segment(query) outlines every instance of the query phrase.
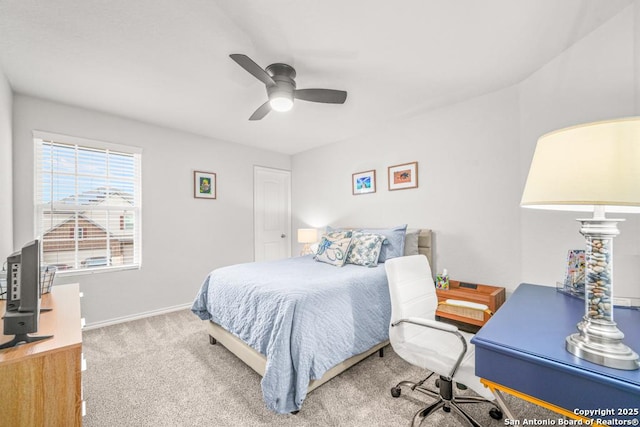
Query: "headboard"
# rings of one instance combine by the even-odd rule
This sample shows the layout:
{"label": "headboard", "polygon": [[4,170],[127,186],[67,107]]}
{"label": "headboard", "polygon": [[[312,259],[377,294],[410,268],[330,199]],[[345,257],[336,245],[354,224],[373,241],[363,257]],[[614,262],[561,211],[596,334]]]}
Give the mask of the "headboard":
{"label": "headboard", "polygon": [[418,243],[418,250],[420,254],[424,254],[428,259],[432,270],[434,270],[433,257],[432,235],[432,231],[429,229],[421,229],[420,231]]}

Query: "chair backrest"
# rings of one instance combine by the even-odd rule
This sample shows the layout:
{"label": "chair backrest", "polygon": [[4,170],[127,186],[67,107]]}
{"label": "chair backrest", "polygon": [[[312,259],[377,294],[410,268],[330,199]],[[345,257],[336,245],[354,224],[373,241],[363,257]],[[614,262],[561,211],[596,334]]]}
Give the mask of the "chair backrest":
{"label": "chair backrest", "polygon": [[[438,303],[430,265],[425,255],[413,255],[393,258],[386,261],[385,266],[392,305],[391,324],[401,319],[411,317],[420,317],[434,320]],[[403,342],[411,338],[407,334],[409,330],[416,331],[417,328],[408,329],[402,325],[390,329],[390,338],[392,342]]]}

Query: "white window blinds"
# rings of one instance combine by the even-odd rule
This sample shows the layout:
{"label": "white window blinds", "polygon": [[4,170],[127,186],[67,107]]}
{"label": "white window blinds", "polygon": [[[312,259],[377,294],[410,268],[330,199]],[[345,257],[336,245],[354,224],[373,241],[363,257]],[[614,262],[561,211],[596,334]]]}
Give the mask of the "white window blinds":
{"label": "white window blinds", "polygon": [[41,240],[41,263],[48,265],[55,265],[59,271],[70,270],[129,268],[140,266],[141,242],[140,216],[141,198],[141,149],[66,136],[34,132],[35,150],[35,210],[36,234]]}

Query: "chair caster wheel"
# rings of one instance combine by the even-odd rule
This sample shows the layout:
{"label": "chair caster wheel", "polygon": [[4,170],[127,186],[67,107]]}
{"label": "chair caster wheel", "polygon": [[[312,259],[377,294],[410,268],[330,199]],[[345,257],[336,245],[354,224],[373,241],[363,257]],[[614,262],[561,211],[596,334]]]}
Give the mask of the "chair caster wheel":
{"label": "chair caster wheel", "polygon": [[456,383],[456,387],[460,390],[467,390],[468,388],[467,386],[461,383]]}
{"label": "chair caster wheel", "polygon": [[440,387],[440,380],[439,378],[435,380],[435,387],[438,388]]}
{"label": "chair caster wheel", "polygon": [[401,394],[401,388],[397,387],[393,387],[392,389],[391,387],[391,396],[395,398],[398,398]]}
{"label": "chair caster wheel", "polygon": [[443,406],[442,408],[444,412],[448,412],[447,413],[451,411],[451,408],[446,406]]}
{"label": "chair caster wheel", "polygon": [[503,418],[503,414],[501,410],[496,408],[492,408],[489,412],[490,417],[496,420],[499,420]]}

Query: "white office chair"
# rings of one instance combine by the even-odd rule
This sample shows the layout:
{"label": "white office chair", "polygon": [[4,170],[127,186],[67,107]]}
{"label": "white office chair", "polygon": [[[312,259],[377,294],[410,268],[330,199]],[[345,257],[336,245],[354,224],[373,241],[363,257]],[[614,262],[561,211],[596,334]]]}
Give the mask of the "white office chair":
{"label": "white office chair", "polygon": [[[394,258],[386,261],[385,266],[390,292],[392,307],[391,323],[389,331],[390,341],[395,352],[407,362],[431,371],[428,377],[417,383],[404,380],[391,389],[392,397],[400,397],[401,387],[406,386],[435,398],[435,402],[416,413],[411,426],[418,425],[426,417],[441,407],[446,413],[452,410],[470,425],[476,427],[482,426],[461,408],[460,404],[486,402],[493,405],[489,413],[492,418],[500,420],[503,415],[501,410],[493,401],[496,397],[479,380],[474,374],[475,364],[474,346],[468,342],[473,335],[459,331],[456,326],[436,320],[435,313],[438,303],[430,266],[424,254]],[[454,395],[453,382],[463,389],[468,387],[482,397]],[[433,390],[423,387],[423,383],[435,374],[439,375],[435,385],[440,390]]]}

